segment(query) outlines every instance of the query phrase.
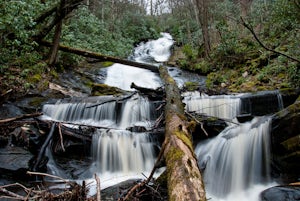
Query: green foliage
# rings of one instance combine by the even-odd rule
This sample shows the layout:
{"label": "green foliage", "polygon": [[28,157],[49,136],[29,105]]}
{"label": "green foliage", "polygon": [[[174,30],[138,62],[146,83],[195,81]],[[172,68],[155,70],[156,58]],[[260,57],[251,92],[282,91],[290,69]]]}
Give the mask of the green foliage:
{"label": "green foliage", "polygon": [[288,77],[293,87],[298,88],[300,87],[300,64],[293,63],[287,70],[288,72]]}
{"label": "green foliage", "polygon": [[185,81],[184,86],[187,91],[194,91],[198,89],[199,85],[197,82],[186,82]]}

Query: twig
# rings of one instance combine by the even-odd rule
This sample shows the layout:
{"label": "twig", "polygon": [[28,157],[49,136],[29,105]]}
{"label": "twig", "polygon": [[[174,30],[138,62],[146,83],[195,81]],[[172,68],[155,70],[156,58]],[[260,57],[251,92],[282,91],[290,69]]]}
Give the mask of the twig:
{"label": "twig", "polygon": [[0,196],[0,198],[5,198],[3,197],[14,199],[22,200],[26,200],[26,198],[17,194],[13,193],[14,192],[9,191],[6,189],[2,187],[0,187],[0,192],[1,192],[10,196],[11,197],[4,196]]}
{"label": "twig", "polygon": [[299,63],[300,63],[300,60],[297,59],[288,55],[277,51],[265,46],[260,40],[257,36],[255,32],[254,31],[253,27],[245,22],[243,18],[241,16],[241,20],[243,25],[244,26],[251,32],[255,39],[260,45],[261,46],[265,49],[274,53],[277,54],[281,55],[290,59]]}
{"label": "twig", "polygon": [[106,101],[105,101],[101,103],[96,104],[86,107],[87,108],[97,107],[97,106],[105,104],[111,102],[116,102],[125,100],[130,98],[138,92],[133,92],[132,94],[122,98],[118,99],[114,99]]}
{"label": "twig", "polygon": [[73,184],[68,180],[65,179],[58,176],[52,175],[46,173],[36,172],[27,171],[27,174],[32,175],[46,176],[57,179],[62,180],[62,181],[71,185]]}
{"label": "twig", "polygon": [[0,97],[4,97],[5,96],[13,91],[14,90],[10,89],[9,90],[1,94]]}
{"label": "twig", "polygon": [[204,135],[208,136],[208,134],[206,130],[204,128],[203,122],[200,121],[190,114],[191,113],[186,112],[186,114],[192,118],[199,124],[200,124],[202,131],[206,134]]}
{"label": "twig", "polygon": [[63,142],[63,138],[61,128],[61,123],[59,123],[58,126],[59,134],[60,138],[60,142],[63,152],[65,152],[65,150]]}
{"label": "twig", "polygon": [[98,174],[95,174],[95,178],[97,185],[97,201],[101,201],[101,191],[100,182],[100,178],[96,175]]}

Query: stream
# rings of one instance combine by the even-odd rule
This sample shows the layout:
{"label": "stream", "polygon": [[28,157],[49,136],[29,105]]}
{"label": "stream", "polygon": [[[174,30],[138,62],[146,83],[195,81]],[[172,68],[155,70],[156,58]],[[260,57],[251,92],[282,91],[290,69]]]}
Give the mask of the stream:
{"label": "stream", "polygon": [[[44,104],[43,109],[43,118],[61,122],[102,127],[93,131],[91,155],[88,160],[78,161],[73,174],[78,181],[86,180],[92,183],[95,172],[101,179],[101,190],[129,179],[144,179],[152,169],[161,145],[161,141],[153,129],[157,119],[163,111],[157,109],[161,103],[156,101],[152,101],[145,97],[136,94],[126,100],[108,102],[110,96],[98,97],[91,97],[79,99],[60,100],[53,104]],[[232,121],[219,135],[197,143],[195,150],[204,179],[208,199],[216,201],[258,201],[260,192],[275,184],[272,180],[270,173],[270,115],[261,115],[243,123],[238,123],[237,116],[244,114],[252,114],[254,110],[252,106],[247,103],[248,94],[242,94],[215,96],[210,96],[196,92],[187,92],[182,94],[183,100],[186,105],[186,111],[226,119]],[[163,86],[162,82],[157,74],[147,70],[119,64],[114,64],[108,68],[98,70],[106,73],[105,84],[129,91],[134,91],[130,87],[132,82],[141,87],[156,89]],[[161,38],[140,44],[134,51],[130,59],[141,62],[154,64],[158,66],[167,61],[171,54],[170,49],[174,42],[171,36],[163,32]],[[195,81],[202,85],[206,82],[204,77],[181,71],[173,67],[169,67],[169,73],[176,81],[179,87],[183,88],[185,81]],[[280,95],[275,91],[269,93],[273,97],[273,110],[278,111],[282,109]],[[58,173],[63,171],[62,165],[57,164],[53,158],[48,164],[49,171]],[[155,175],[159,175],[165,168],[161,168]],[[52,158],[51,151],[47,151],[48,157]],[[70,161],[66,165],[72,165]]]}

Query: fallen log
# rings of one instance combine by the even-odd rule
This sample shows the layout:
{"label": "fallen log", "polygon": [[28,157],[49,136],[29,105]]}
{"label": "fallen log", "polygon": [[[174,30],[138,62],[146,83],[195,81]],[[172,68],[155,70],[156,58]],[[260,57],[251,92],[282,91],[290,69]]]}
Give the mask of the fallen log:
{"label": "fallen log", "polygon": [[141,87],[132,82],[130,87],[137,90],[138,91],[147,96],[151,100],[162,100],[164,96],[164,92],[162,88],[160,88],[154,89]]}
{"label": "fallen log", "polygon": [[181,100],[181,95],[174,79],[170,77],[166,68],[161,66],[159,69],[160,75],[165,85],[166,96],[165,117],[165,139],[164,144],[166,144],[164,155],[166,163],[167,179],[169,200],[176,201],[191,200],[206,201],[206,196],[201,174],[198,166],[196,157],[194,153],[193,148],[190,131],[190,125],[184,114],[184,106]]}
{"label": "fallen log", "polygon": [[[136,67],[145,69],[158,73],[158,67],[153,65],[142,63],[137,62],[119,58],[114,57],[100,54],[98,53],[86,50],[75,48],[70,47],[62,45],[59,45],[59,50],[66,52],[76,54],[85,57],[93,58],[98,59],[102,61],[109,61],[122,64]],[[45,40],[41,41],[38,43],[43,46],[52,47],[53,44],[47,41],[43,41]]]}
{"label": "fallen log", "polygon": [[31,114],[26,114],[19,116],[5,119],[1,119],[0,122],[0,124],[4,123],[8,123],[14,121],[28,118],[37,117],[42,115],[42,113],[35,113]]}

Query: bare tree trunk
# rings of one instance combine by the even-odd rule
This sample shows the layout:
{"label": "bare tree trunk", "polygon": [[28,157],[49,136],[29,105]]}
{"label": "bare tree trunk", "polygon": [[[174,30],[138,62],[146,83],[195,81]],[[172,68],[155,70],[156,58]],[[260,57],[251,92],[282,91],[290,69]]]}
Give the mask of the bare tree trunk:
{"label": "bare tree trunk", "polygon": [[198,23],[201,29],[202,33],[203,42],[204,46],[204,51],[205,57],[207,57],[208,59],[211,49],[209,31],[209,16],[208,11],[209,5],[209,1],[205,0],[192,0],[194,4],[194,9],[197,20]]}
{"label": "bare tree trunk", "polygon": [[59,44],[61,33],[62,25],[62,21],[60,21],[56,26],[54,38],[53,43],[53,45],[50,51],[49,64],[49,65],[53,65],[57,62],[57,58],[59,46]]}
{"label": "bare tree trunk", "polygon": [[169,200],[176,201],[189,200],[206,201],[206,198],[204,186],[201,175],[193,149],[189,125],[185,116],[184,115],[184,107],[181,101],[180,93],[175,81],[169,75],[165,67],[160,67],[159,69],[161,78],[164,80],[165,84],[166,98],[165,117],[166,121],[165,132],[165,140],[164,142],[165,146],[164,155],[167,167],[167,179]]}
{"label": "bare tree trunk", "polygon": [[[59,44],[61,33],[63,20],[62,18],[56,26],[53,42],[53,45],[50,51],[49,64],[49,65],[53,65],[57,62],[57,58],[59,46]],[[57,12],[57,18],[60,18],[60,15],[63,15],[63,9],[65,5],[65,0],[61,0],[60,6],[58,11]]]}
{"label": "bare tree trunk", "polygon": [[56,16],[50,23],[45,26],[34,36],[33,37],[35,41],[41,41],[52,29],[55,26],[62,20],[70,13],[80,5],[80,3],[84,0],[69,0],[62,9],[63,10],[60,15],[56,15]]}

